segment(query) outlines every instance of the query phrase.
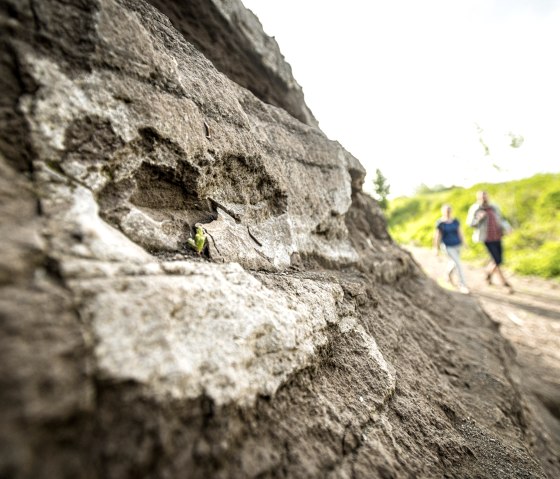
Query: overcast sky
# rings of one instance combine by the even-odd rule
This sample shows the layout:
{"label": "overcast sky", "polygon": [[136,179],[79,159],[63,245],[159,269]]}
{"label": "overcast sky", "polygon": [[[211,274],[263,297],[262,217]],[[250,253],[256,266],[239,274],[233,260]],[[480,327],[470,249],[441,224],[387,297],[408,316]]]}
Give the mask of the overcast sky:
{"label": "overcast sky", "polygon": [[[482,181],[501,181],[529,176],[537,172],[560,172],[560,0],[345,0],[242,0],[259,18],[266,32],[275,37],[323,131],[331,138],[339,141],[362,162],[368,171],[367,188],[377,167],[388,178],[394,194],[410,194],[420,184],[468,185]],[[510,147],[510,133],[524,136],[523,144],[518,148]],[[487,156],[480,137],[491,153]]]}

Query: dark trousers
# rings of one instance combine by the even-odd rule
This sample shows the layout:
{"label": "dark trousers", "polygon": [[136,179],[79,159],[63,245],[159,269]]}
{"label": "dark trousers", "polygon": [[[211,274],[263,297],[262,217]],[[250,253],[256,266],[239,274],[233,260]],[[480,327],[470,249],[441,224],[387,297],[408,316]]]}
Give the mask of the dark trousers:
{"label": "dark trousers", "polygon": [[502,246],[501,239],[497,241],[489,241],[484,243],[487,249],[496,265],[502,264]]}

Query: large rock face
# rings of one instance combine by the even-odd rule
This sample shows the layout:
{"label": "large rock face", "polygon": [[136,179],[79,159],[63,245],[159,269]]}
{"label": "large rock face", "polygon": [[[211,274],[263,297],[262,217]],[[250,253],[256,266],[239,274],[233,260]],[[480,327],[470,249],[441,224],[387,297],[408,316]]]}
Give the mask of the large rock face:
{"label": "large rock face", "polygon": [[[474,300],[441,291],[421,274],[413,260],[390,240],[378,205],[360,191],[365,172],[357,160],[316,128],[302,99],[276,88],[265,104],[223,65],[214,66],[230,44],[240,45],[237,24],[242,7],[239,2],[153,2],[161,11],[140,0],[2,1],[0,5],[2,30],[0,136],[0,208],[3,245],[0,256],[2,334],[0,370],[2,414],[0,476],[34,478],[245,477],[541,477],[559,470],[558,458],[535,428],[512,374],[510,351],[496,328]],[[190,251],[185,242],[201,224],[209,240],[202,256]],[[239,58],[246,71],[266,69],[267,52]],[[264,34],[256,29],[248,36],[261,51]],[[218,52],[200,38],[220,37]],[[225,25],[221,31],[203,30],[210,25]],[[265,75],[254,80],[266,90]],[[283,69],[284,83],[296,85]],[[245,28],[261,28],[254,19]]]}
{"label": "large rock face", "polygon": [[240,1],[206,0],[195,0],[172,2],[168,0],[150,0],[148,1],[169,18],[173,25],[187,40],[212,61],[215,67],[235,82],[248,89],[264,102],[283,108],[294,117],[309,125],[317,126],[316,120],[304,101],[302,89],[292,75],[290,65],[286,63],[275,40],[264,33],[257,17],[249,10],[245,9]]}

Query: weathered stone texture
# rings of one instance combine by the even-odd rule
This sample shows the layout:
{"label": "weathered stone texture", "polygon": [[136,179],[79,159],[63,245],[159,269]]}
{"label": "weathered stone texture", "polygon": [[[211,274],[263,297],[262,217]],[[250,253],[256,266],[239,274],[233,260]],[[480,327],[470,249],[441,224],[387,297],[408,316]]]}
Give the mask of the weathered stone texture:
{"label": "weathered stone texture", "polygon": [[311,126],[317,126],[317,121],[305,103],[302,90],[292,74],[290,65],[285,61],[275,40],[264,33],[258,18],[238,1],[206,0],[195,0],[172,2],[165,0],[149,0],[149,2],[167,16],[178,31],[213,63],[216,68],[238,84],[246,88],[263,101],[282,108],[299,120]]}
{"label": "weathered stone texture", "polygon": [[[249,86],[215,59],[226,57],[227,49],[246,52],[241,65],[276,74],[291,90],[300,91],[254,19],[238,2],[153,2],[172,19],[141,0],[1,1],[0,6],[1,38],[0,181],[2,249],[0,253],[1,476],[33,478],[222,477],[545,477],[540,458],[549,472],[559,467],[558,456],[536,457],[532,446],[536,434],[517,385],[511,380],[507,347],[493,324],[473,300],[442,291],[424,277],[410,256],[392,242],[377,204],[360,190],[366,172],[354,157],[315,128],[301,97],[281,89],[263,73]],[[197,225],[202,226],[209,241],[201,256],[186,247]],[[272,83],[270,97],[255,91]],[[212,35],[220,37],[218,51],[212,52]]]}

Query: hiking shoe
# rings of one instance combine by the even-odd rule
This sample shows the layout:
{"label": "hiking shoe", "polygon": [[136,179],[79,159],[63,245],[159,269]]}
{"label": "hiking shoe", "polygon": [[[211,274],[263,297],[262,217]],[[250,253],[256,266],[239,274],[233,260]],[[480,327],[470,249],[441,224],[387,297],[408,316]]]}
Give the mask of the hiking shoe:
{"label": "hiking shoe", "polygon": [[504,282],[504,287],[506,287],[508,292],[508,294],[514,294],[514,290],[510,283],[506,282],[505,284]]}
{"label": "hiking shoe", "polygon": [[463,285],[459,287],[459,292],[463,294],[469,294],[470,292],[470,290],[465,286]]}
{"label": "hiking shoe", "polygon": [[485,277],[486,282],[488,285],[492,285],[492,283],[491,279],[492,275],[491,273],[487,273]]}

